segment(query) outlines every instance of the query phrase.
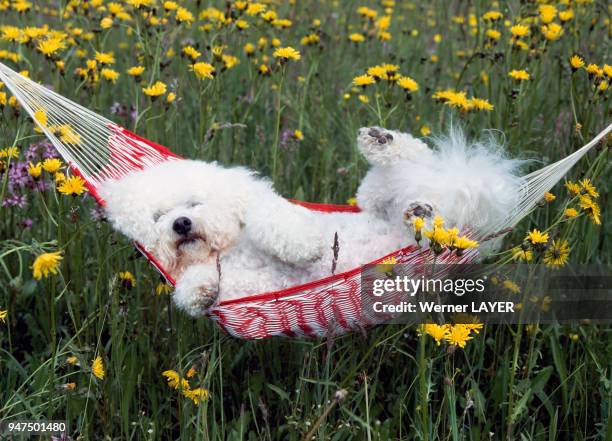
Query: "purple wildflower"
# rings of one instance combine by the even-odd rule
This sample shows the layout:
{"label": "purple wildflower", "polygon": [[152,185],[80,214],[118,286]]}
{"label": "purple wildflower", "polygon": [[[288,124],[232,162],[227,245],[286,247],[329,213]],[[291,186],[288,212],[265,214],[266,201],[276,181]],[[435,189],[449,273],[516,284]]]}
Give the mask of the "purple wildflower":
{"label": "purple wildflower", "polygon": [[24,229],[28,229],[32,227],[33,225],[33,220],[29,218],[26,218],[21,221],[21,225]]}
{"label": "purple wildflower", "polygon": [[17,194],[12,194],[7,197],[6,197],[2,203],[2,207],[12,207],[16,206],[19,208],[24,208],[27,203],[27,199],[25,195]]}

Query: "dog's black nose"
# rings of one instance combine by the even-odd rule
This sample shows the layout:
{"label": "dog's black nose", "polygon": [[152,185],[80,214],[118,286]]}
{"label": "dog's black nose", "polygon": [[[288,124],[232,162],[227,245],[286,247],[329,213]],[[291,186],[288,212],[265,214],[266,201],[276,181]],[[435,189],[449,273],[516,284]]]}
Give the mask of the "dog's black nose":
{"label": "dog's black nose", "polygon": [[191,231],[192,223],[190,219],[186,217],[178,217],[173,223],[173,229],[177,234],[182,235],[186,235]]}

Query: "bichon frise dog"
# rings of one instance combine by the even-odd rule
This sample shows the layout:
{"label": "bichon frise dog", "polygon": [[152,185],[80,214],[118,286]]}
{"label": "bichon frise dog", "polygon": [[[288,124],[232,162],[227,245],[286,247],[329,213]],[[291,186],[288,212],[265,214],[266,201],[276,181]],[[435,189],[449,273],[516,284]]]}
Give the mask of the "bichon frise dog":
{"label": "bichon frise dog", "polygon": [[423,142],[406,134],[374,127],[359,130],[358,147],[372,166],[356,192],[361,213],[332,213],[314,212],[286,200],[275,192],[270,182],[244,167],[225,168],[215,163],[186,160],[170,161],[104,184],[99,191],[105,200],[107,213],[115,228],[143,245],[176,280],[175,303],[193,316],[200,315],[215,302],[280,289],[318,279],[359,266],[415,242],[406,225],[406,219],[413,215],[431,219],[436,213],[444,217],[449,225],[483,227],[503,218],[515,203],[520,183],[514,172],[518,162],[505,159],[500,150],[478,144],[469,145],[458,130],[451,131],[451,136],[436,142],[437,150],[432,150]]}

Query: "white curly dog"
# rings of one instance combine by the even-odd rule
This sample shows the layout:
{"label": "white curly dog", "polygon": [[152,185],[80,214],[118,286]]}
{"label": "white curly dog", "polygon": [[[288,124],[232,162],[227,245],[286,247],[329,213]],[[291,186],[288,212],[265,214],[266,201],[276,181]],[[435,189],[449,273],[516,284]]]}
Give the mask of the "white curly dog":
{"label": "white curly dog", "polygon": [[107,214],[116,229],[140,243],[151,252],[177,281],[173,297],[176,304],[191,315],[198,316],[216,302],[284,288],[331,275],[333,265],[337,273],[359,266],[415,242],[404,220],[413,214],[428,219],[439,213],[449,225],[483,227],[499,221],[515,206],[520,180],[515,173],[519,161],[507,159],[495,143],[468,143],[460,130],[453,129],[448,137],[434,140],[435,150],[408,134],[372,127],[359,129],[357,146],[372,166],[359,187],[357,197],[361,213],[332,213],[314,212],[288,201],[275,192],[270,181],[243,167],[226,168],[215,163],[187,160],[170,161],[107,183],[99,190],[106,203]]}

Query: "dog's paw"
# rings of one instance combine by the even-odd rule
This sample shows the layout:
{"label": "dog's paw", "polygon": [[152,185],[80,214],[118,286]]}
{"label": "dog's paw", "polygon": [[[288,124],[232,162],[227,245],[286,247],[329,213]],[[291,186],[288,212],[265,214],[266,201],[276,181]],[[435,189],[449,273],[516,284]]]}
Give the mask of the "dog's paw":
{"label": "dog's paw", "polygon": [[359,129],[357,141],[359,150],[372,165],[377,165],[386,166],[394,164],[397,160],[412,160],[431,157],[432,153],[428,146],[425,143],[409,134],[383,128],[374,126]]}
{"label": "dog's paw", "polygon": [[359,129],[359,132],[357,141],[359,150],[370,164],[375,165],[388,165],[402,158],[402,147],[397,141],[400,134],[380,127],[367,127]]}
{"label": "dog's paw", "polygon": [[432,218],[434,209],[430,204],[422,202],[412,202],[404,212],[404,220],[411,223],[414,217],[419,217],[425,219],[423,220]]}
{"label": "dog's paw", "polygon": [[219,291],[219,280],[216,265],[196,265],[188,268],[178,280],[173,297],[174,302],[178,307],[194,317],[200,316],[216,302]]}
{"label": "dog's paw", "polygon": [[365,149],[369,149],[375,146],[380,149],[386,145],[390,144],[394,139],[393,134],[389,131],[380,127],[367,127],[359,129],[358,140],[358,145],[361,150]]}

